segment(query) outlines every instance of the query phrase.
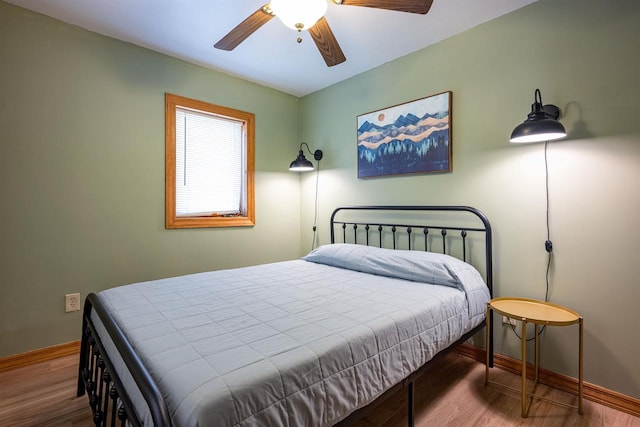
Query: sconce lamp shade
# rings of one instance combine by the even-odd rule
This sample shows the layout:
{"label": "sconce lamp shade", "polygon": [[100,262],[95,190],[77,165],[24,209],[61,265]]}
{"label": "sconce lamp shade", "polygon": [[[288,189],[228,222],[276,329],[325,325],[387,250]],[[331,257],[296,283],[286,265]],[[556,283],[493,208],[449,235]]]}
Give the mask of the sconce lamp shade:
{"label": "sconce lamp shade", "polygon": [[304,155],[302,148],[303,144],[306,147],[310,154],[314,155],[314,159],[318,161],[322,159],[323,155],[322,150],[316,150],[312,154],[307,144],[303,142],[300,146],[300,149],[296,159],[290,163],[289,169],[290,171],[301,172],[314,170],[314,166],[312,162],[307,159]]}
{"label": "sconce lamp shade", "polygon": [[315,169],[311,161],[307,160],[301,149],[296,159],[289,165],[289,170],[302,172],[303,171],[309,171]]}
{"label": "sconce lamp shade", "polygon": [[538,142],[555,140],[566,137],[566,132],[564,127],[557,119],[560,114],[559,108],[554,105],[542,105],[540,90],[536,88],[534,101],[531,111],[524,122],[516,127],[513,131],[510,138],[510,142],[517,143],[521,143]]}

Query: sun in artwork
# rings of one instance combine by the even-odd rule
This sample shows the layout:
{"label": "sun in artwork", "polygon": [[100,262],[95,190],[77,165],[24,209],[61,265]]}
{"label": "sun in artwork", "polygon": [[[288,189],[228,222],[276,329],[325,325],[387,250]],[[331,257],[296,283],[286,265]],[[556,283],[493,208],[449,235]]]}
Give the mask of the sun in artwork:
{"label": "sun in artwork", "polygon": [[378,120],[379,122],[383,122],[385,118],[385,117],[384,113],[380,113],[378,116]]}

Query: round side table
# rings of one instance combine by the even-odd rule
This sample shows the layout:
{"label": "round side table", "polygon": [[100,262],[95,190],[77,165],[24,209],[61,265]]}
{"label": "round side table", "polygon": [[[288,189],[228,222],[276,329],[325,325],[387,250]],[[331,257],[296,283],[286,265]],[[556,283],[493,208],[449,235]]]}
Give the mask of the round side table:
{"label": "round side table", "polygon": [[[539,381],[539,342],[538,338],[540,325],[551,326],[565,326],[579,324],[579,351],[578,410],[579,414],[583,414],[583,318],[576,312],[563,306],[543,301],[522,298],[506,297],[492,299],[487,305],[486,321],[487,329],[486,339],[487,357],[486,362],[485,385],[489,384],[489,343],[493,330],[491,322],[491,310],[495,311],[509,318],[521,321],[521,338],[522,352],[521,359],[522,363],[521,372],[521,391],[522,417],[526,418],[532,399],[549,400],[535,395],[535,389]],[[526,347],[527,337],[526,327],[529,322],[535,324],[535,365],[534,380],[531,392],[527,394],[526,363]]]}

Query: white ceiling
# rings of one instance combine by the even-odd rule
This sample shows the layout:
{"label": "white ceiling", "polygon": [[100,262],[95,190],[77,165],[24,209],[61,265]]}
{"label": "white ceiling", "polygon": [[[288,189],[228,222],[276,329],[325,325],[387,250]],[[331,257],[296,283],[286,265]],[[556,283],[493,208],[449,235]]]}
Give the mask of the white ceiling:
{"label": "white ceiling", "polygon": [[267,23],[231,52],[216,49],[212,46],[234,27],[265,4],[269,0],[4,0],[11,3],[58,19],[101,34],[125,41],[236,76],[298,96],[306,95],[437,42],[538,0],[435,0],[428,14],[422,15],[351,6],[339,6],[330,1],[326,17],[347,59],[344,63],[330,68],[326,66],[313,41],[306,32],[302,33],[303,43],[296,43],[298,33],[286,27],[276,18]]}

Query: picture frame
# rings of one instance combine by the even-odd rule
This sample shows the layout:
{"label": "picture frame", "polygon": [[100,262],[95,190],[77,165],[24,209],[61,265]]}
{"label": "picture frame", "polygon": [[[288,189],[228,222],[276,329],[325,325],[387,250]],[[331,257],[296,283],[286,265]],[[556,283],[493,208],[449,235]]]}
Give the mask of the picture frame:
{"label": "picture frame", "polygon": [[452,162],[451,113],[452,92],[447,91],[416,100],[359,115],[357,120],[358,179],[401,175],[452,172]]}

